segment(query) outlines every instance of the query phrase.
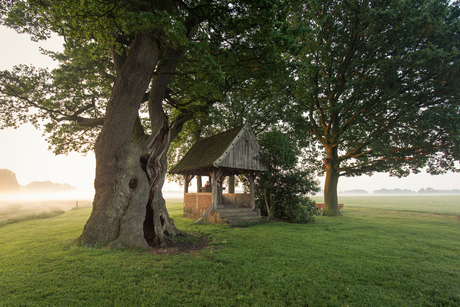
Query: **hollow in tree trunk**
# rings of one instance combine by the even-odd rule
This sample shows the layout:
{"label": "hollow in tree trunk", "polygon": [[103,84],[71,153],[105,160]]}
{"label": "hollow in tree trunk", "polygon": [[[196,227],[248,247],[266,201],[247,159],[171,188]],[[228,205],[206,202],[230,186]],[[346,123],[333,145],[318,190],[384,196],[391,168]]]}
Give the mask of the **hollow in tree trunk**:
{"label": "hollow in tree trunk", "polygon": [[146,170],[149,180],[149,197],[146,209],[146,217],[143,225],[145,237],[147,241],[157,245],[166,245],[166,235],[172,235],[183,234],[176,229],[173,219],[170,218],[162,192],[163,185],[164,185],[167,168],[167,153],[170,143],[169,135],[170,135],[167,118],[168,117],[164,116],[162,127],[154,141],[149,146],[149,152]]}

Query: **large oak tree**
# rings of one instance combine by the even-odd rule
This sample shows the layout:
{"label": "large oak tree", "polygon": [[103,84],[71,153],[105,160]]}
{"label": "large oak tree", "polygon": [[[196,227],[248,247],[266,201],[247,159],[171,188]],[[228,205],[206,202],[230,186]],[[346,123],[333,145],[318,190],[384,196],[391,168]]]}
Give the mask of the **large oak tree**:
{"label": "large oak tree", "polygon": [[[161,192],[166,166],[166,154],[170,141],[183,127],[184,122],[219,98],[226,87],[226,75],[231,72],[235,75],[238,67],[260,65],[260,56],[270,54],[271,31],[283,11],[278,1],[220,1],[198,0],[182,1],[130,0],[56,1],[50,0],[38,1],[5,1],[1,8],[3,23],[19,31],[31,34],[34,39],[46,39],[52,32],[65,38],[65,52],[49,54],[61,62],[61,67],[50,73],[44,70],[21,66],[10,72],[2,72],[0,78],[2,127],[31,122],[38,125],[44,120],[48,138],[56,153],[72,150],[90,150],[93,142],[96,159],[95,195],[92,213],[80,237],[81,243],[92,245],[108,245],[114,248],[129,247],[147,248],[143,226],[151,226],[154,240],[161,243],[165,233],[171,234],[177,231],[168,215]],[[165,102],[178,109],[177,116],[170,126],[164,110]],[[172,79],[178,76],[187,76],[190,86],[169,88]],[[148,128],[143,125],[142,111],[147,114]],[[208,99],[194,99],[204,96]]]}
{"label": "large oak tree", "polygon": [[[338,209],[337,186],[339,177],[386,172],[391,175],[401,177],[426,167],[428,172],[435,174],[456,170],[455,162],[460,160],[460,41],[459,4],[446,0],[377,0],[371,1],[349,0],[314,0],[295,2],[289,25],[285,30],[294,36],[289,59],[294,71],[292,75],[296,88],[293,92],[293,111],[296,128],[302,133],[308,152],[322,158],[322,167],[326,175],[324,190],[325,216],[342,215]],[[309,136],[305,137],[305,131],[309,131]]]}

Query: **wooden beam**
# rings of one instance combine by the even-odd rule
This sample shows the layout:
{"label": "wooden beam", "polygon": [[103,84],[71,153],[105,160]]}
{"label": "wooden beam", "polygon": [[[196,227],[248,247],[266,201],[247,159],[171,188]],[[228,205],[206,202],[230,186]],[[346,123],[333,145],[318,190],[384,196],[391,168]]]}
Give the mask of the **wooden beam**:
{"label": "wooden beam", "polygon": [[188,193],[188,189],[190,181],[193,179],[194,175],[190,173],[189,174],[188,172],[184,174],[184,196],[185,198],[185,194]]}
{"label": "wooden beam", "polygon": [[252,173],[245,174],[245,176],[250,184],[250,188],[251,206],[254,210],[255,208],[255,190],[254,186],[255,174],[254,172],[250,172]]}
{"label": "wooden beam", "polygon": [[194,222],[195,224],[199,224],[203,223],[208,214],[211,212],[214,207],[214,202],[207,210],[202,217],[201,217]]}
{"label": "wooden beam", "polygon": [[220,200],[218,186],[218,181],[220,177],[221,177],[223,173],[223,169],[219,168],[213,168],[209,170],[210,174],[210,177],[212,177],[212,183],[211,181],[213,200],[214,208],[217,209],[217,205],[220,205]]}
{"label": "wooden beam", "polygon": [[198,175],[196,176],[197,188],[197,193],[200,193],[201,192],[200,189],[202,186],[202,176]]}
{"label": "wooden beam", "polygon": [[184,200],[185,198],[185,194],[188,193],[188,185],[187,178],[187,174],[183,174],[184,180]]}
{"label": "wooden beam", "polygon": [[223,185],[223,181],[224,182],[226,176],[222,175],[219,179],[218,182],[220,187],[224,186]]}
{"label": "wooden beam", "polygon": [[235,175],[231,175],[230,177],[229,175],[229,180],[228,193],[235,193]]}

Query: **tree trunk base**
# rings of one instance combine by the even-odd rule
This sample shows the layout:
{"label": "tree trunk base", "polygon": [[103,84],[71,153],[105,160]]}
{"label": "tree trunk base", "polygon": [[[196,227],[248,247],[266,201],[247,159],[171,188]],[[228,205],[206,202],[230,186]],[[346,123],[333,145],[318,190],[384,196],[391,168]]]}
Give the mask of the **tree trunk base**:
{"label": "tree trunk base", "polygon": [[342,216],[342,214],[340,210],[340,209],[335,210],[327,209],[325,208],[322,215],[325,216],[331,217],[336,216]]}
{"label": "tree trunk base", "polygon": [[147,176],[140,166],[139,159],[142,150],[139,145],[132,142],[128,142],[121,147],[117,153],[115,161],[112,165],[113,172],[109,172],[107,177],[101,181],[105,184],[97,183],[98,187],[93,204],[93,209],[91,215],[86,224],[82,234],[79,239],[81,244],[90,246],[107,245],[107,247],[116,249],[125,248],[137,248],[148,249],[149,247],[144,238],[142,226],[145,216],[145,203],[147,203],[149,195],[149,186]]}
{"label": "tree trunk base", "polygon": [[166,245],[168,241],[172,241],[171,237],[178,235],[184,235],[182,232],[178,231],[175,225],[174,220],[170,218],[168,212],[166,208],[166,203],[163,197],[161,192],[159,193],[157,192],[155,196],[155,200],[150,203],[153,205],[148,204],[146,213],[147,215],[144,224],[144,236],[149,245],[154,246],[158,245],[162,246]]}

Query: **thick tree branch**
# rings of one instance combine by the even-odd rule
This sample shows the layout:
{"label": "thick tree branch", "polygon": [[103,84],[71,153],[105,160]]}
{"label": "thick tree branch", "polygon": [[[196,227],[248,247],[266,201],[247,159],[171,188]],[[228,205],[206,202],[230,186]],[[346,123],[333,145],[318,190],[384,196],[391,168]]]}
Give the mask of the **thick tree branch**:
{"label": "thick tree branch", "polygon": [[90,127],[103,126],[104,122],[104,118],[86,118],[79,117],[77,120],[78,125],[84,127]]}
{"label": "thick tree branch", "polygon": [[389,153],[380,155],[376,154],[373,149],[363,154],[360,158],[363,158],[364,156],[372,158],[372,160],[359,163],[339,168],[340,176],[344,176],[357,175],[369,172],[381,170],[382,171],[391,168],[393,163],[405,163],[409,164],[420,157],[436,153],[442,146],[432,146],[432,143],[406,148],[394,148],[390,149]]}
{"label": "thick tree branch", "polygon": [[173,70],[169,71],[163,70],[164,71],[159,71],[154,74],[157,75],[171,75],[182,76],[186,76],[190,75],[195,74],[198,72],[196,71],[178,72]]}

